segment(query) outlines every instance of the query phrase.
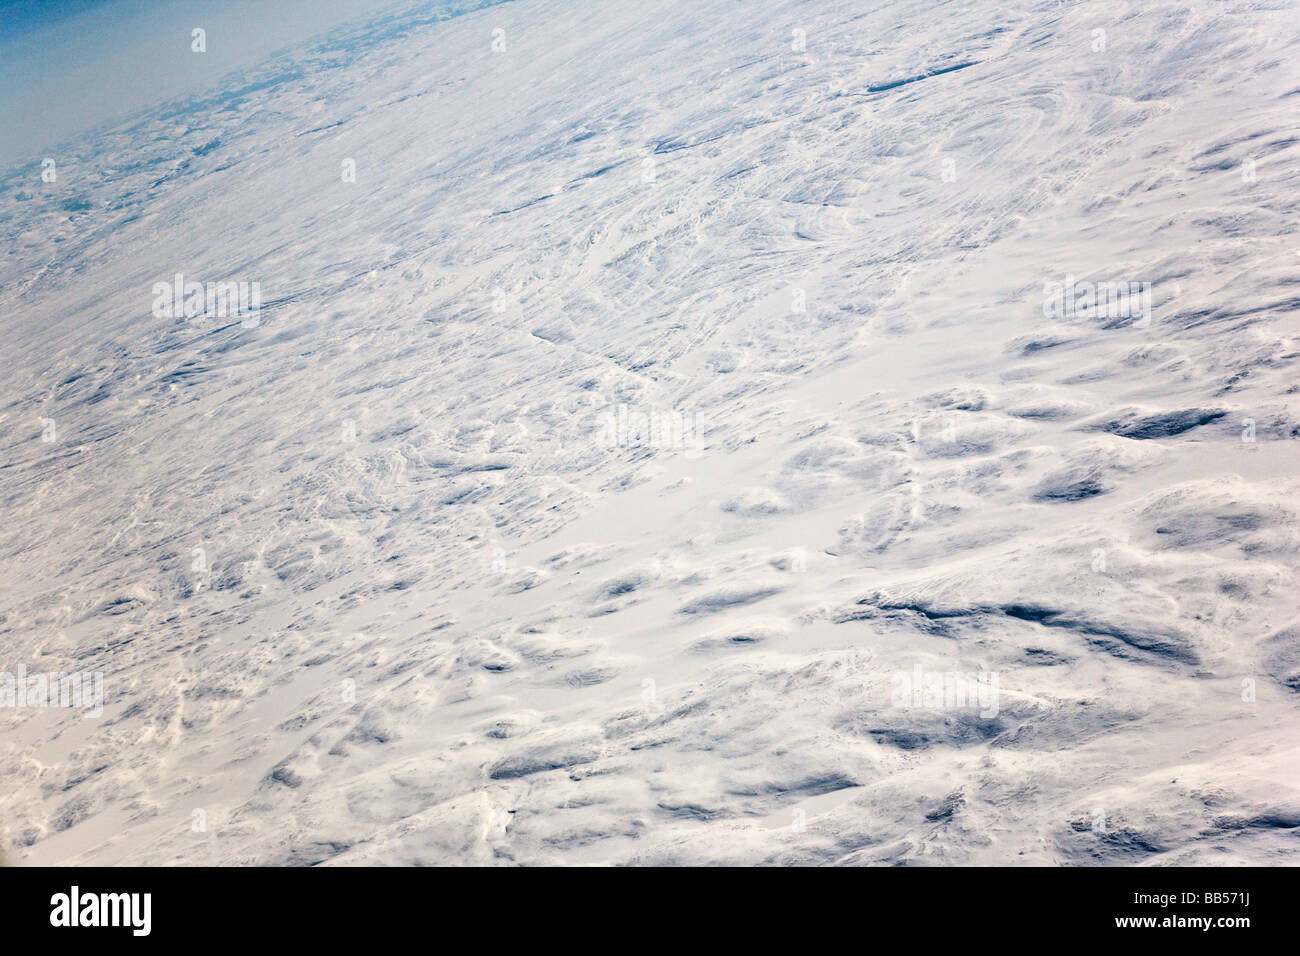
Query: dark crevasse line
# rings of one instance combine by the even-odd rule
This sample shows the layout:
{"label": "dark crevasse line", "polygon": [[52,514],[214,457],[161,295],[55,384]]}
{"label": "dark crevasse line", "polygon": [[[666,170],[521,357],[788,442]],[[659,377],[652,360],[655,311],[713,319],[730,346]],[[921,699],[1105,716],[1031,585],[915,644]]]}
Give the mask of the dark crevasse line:
{"label": "dark crevasse line", "polygon": [[929,72],[893,82],[868,87],[865,92],[872,93],[887,91],[925,79],[953,72],[977,65],[979,61],[967,61],[952,66],[934,70]]}

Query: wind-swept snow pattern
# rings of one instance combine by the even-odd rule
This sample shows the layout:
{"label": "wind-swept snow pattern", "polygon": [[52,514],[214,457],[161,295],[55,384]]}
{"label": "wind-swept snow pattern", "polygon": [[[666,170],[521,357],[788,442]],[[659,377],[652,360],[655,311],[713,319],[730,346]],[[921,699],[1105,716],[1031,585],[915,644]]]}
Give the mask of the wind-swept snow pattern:
{"label": "wind-swept snow pattern", "polygon": [[[0,186],[1,401],[0,822],[15,860],[34,864],[1295,864],[1300,813],[1299,411],[1300,13],[1293,2],[873,1],[401,3],[225,81],[9,170]],[[167,56],[222,56],[219,35],[200,54],[184,36]]]}

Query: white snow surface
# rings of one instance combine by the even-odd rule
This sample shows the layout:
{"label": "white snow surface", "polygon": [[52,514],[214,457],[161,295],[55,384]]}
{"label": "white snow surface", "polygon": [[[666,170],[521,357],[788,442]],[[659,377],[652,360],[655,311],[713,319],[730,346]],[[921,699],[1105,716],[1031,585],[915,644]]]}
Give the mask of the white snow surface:
{"label": "white snow surface", "polygon": [[[1295,864],[1300,813],[1300,615],[1297,610],[1300,12],[1293,2],[878,2],[517,0],[496,5],[408,3],[58,151],[58,182],[42,183],[38,157],[1,184],[0,670],[103,673],[104,712],[0,706],[0,828],[16,861],[31,864]],[[261,319],[155,317],[152,285],[175,276],[260,283]],[[1151,320],[1044,313],[1045,282],[1150,282]],[[896,681],[916,670],[996,675],[997,713],[896,700]],[[684,425],[684,440],[615,431],[621,415]]]}

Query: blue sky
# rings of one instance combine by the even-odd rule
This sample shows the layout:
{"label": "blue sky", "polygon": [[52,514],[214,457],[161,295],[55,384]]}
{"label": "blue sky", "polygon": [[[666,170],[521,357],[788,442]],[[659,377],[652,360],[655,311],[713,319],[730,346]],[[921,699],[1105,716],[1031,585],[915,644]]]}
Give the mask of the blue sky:
{"label": "blue sky", "polygon": [[[128,117],[155,102],[212,88],[230,71],[251,66],[279,50],[300,43],[358,15],[390,5],[393,0],[44,0],[0,0],[0,167],[30,165],[38,176],[40,160],[61,144],[99,126]],[[190,34],[195,26],[207,30],[208,52],[200,55],[190,52]]]}
{"label": "blue sky", "polygon": [[40,27],[53,25],[65,19],[95,8],[109,6],[122,0],[0,0],[0,39],[23,34]]}

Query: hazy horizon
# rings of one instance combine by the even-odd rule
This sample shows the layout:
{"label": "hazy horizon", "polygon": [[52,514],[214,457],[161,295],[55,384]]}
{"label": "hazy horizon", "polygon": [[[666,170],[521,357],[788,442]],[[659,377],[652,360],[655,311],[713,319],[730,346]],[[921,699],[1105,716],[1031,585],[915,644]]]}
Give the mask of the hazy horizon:
{"label": "hazy horizon", "polygon": [[[155,0],[93,0],[83,3],[41,4],[25,0],[0,4],[0,169],[29,164],[37,169],[48,151],[162,102],[212,89],[229,73],[253,66],[278,52],[316,37],[355,17],[391,4],[393,0],[284,0],[273,5],[249,0],[166,3]],[[191,52],[192,29],[205,29],[207,50],[202,54]]]}

